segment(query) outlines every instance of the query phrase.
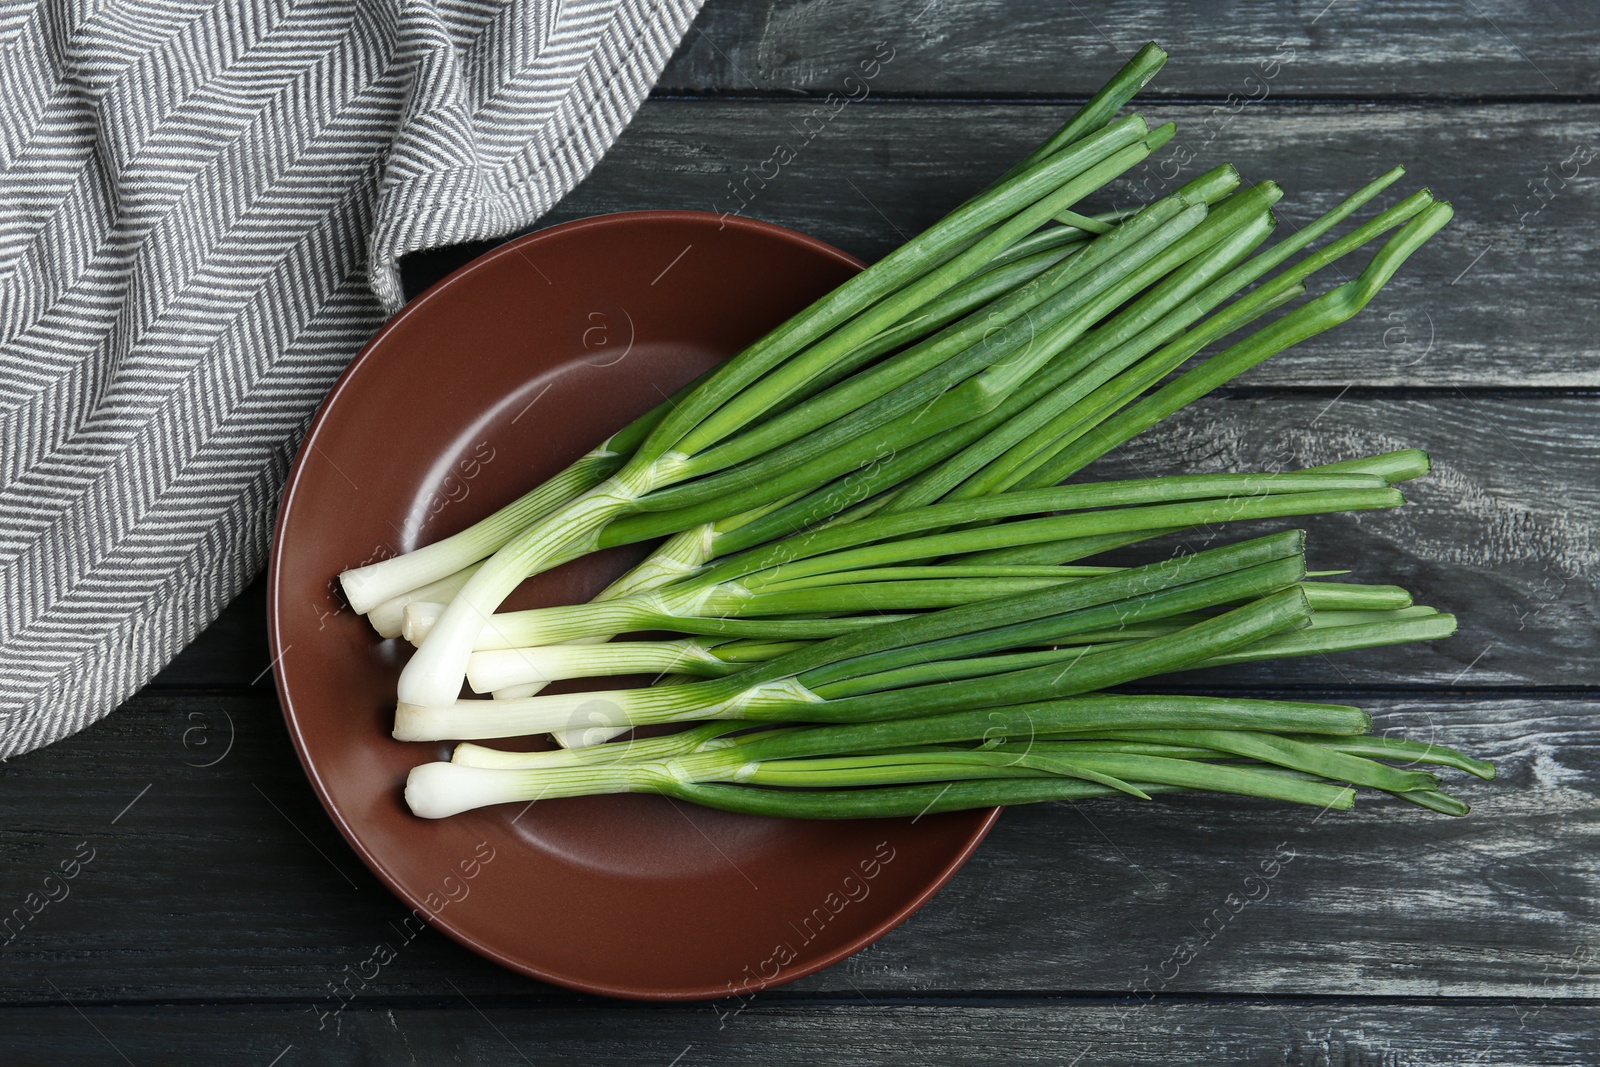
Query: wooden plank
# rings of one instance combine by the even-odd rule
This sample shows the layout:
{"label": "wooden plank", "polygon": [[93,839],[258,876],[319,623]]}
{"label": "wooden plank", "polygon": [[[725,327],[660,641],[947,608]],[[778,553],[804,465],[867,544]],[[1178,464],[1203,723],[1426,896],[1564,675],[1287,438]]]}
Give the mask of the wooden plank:
{"label": "wooden plank", "polygon": [[[1416,109],[1324,106],[1239,108],[1236,115],[1206,107],[1160,106],[1145,109],[1152,122],[1177,121],[1181,133],[1161,156],[1103,200],[1127,204],[1156,195],[1213,166],[1233,161],[1252,181],[1272,177],[1288,190],[1279,217],[1297,227],[1397,162],[1413,168],[1402,188],[1429,186],[1456,206],[1457,220],[1414,257],[1360,318],[1272,360],[1248,376],[1252,384],[1311,386],[1600,386],[1595,336],[1600,328],[1600,232],[1592,224],[1599,194],[1593,187],[1600,149],[1591,108],[1553,105]],[[1058,105],[976,105],[866,104],[845,107],[830,118],[807,119],[817,103],[656,101],[648,104],[589,178],[544,221],[548,223],[615,211],[662,208],[746,213],[812,234],[869,260],[878,258],[952,208],[1048,133],[1068,110]],[[1316,292],[1344,280],[1365,260],[1358,255],[1312,288]],[[413,284],[438,276],[427,257],[412,262]],[[781,168],[771,161],[782,144],[795,156]]]}
{"label": "wooden plank", "polygon": [[1275,96],[1338,95],[1365,97],[1417,94],[1456,96],[1593,93],[1595,86],[1594,56],[1600,45],[1600,17],[1591,5],[1404,0],[1383,5],[1332,3],[1195,5],[1172,0],[1096,0],[1058,5],[1002,0],[979,3],[918,3],[710,0],[659,82],[657,92],[859,91],[843,81],[883,41],[895,56],[869,84],[879,93],[1088,95],[1145,41],[1158,40],[1173,56],[1154,87],[1155,91],[1220,96],[1268,91]]}
{"label": "wooden plank", "polygon": [[[1427,448],[1435,456],[1436,473],[1406,488],[1413,504],[1393,512],[1315,518],[1301,523],[1313,532],[1309,557],[1317,568],[1355,567],[1354,581],[1403,584],[1425,602],[1462,615],[1462,633],[1436,644],[1238,668],[1186,685],[1479,685],[1592,686],[1600,681],[1600,599],[1594,580],[1600,566],[1593,532],[1600,524],[1600,444],[1595,435],[1596,404],[1593,398],[1475,397],[1453,392],[1426,395],[1241,391],[1207,398],[1089,470],[1101,478],[1222,470],[1287,469],[1407,446]],[[258,585],[156,680],[158,685],[270,684]],[[1219,535],[1232,540],[1290,523],[1224,527]],[[1154,547],[1128,559],[1153,559]]]}
{"label": "wooden plank", "polygon": [[[1429,697],[1364,699],[1380,729],[1468,749],[1498,762],[1502,779],[1490,785],[1452,775],[1450,785],[1478,809],[1455,821],[1380,798],[1366,798],[1353,813],[1328,813],[1220,797],[1035,806],[1011,810],[965,869],[906,925],[845,963],[786,988],[793,994],[879,999],[936,990],[1012,994],[1041,991],[1135,994],[1507,996],[1552,1003],[1600,995],[1600,968],[1592,954],[1600,917],[1600,750],[1596,700]],[[0,1003],[61,1003],[51,984],[76,1001],[107,1003],[281,999],[337,1006],[330,988],[389,942],[406,911],[359,863],[315,804],[271,700],[253,694],[147,693],[81,735],[9,762],[0,785],[0,906],[15,908],[83,844],[93,851],[63,899],[47,904],[1,948]],[[430,931],[407,941],[358,998],[528,996],[580,999],[504,971]]]}
{"label": "wooden plank", "polygon": [[317,1031],[294,1005],[249,1008],[68,1006],[5,1010],[0,1050],[17,1063],[221,1062],[310,1067],[379,1063],[534,1064],[546,1067],[608,1063],[806,1067],[819,1063],[876,1067],[888,1063],[1003,1065],[1188,1065],[1196,1062],[1265,1067],[1323,1067],[1330,1064],[1402,1064],[1411,1067],[1574,1065],[1592,1063],[1599,1047],[1592,1007],[1516,1003],[1332,1003],[1287,999],[1264,1002],[1008,1002],[1003,1004],[889,1003],[871,999],[820,1005],[754,1000],[738,1012],[701,1007],[629,1008],[601,1002],[544,1009],[452,996],[445,1006],[384,1005],[346,1011],[338,1030]]}

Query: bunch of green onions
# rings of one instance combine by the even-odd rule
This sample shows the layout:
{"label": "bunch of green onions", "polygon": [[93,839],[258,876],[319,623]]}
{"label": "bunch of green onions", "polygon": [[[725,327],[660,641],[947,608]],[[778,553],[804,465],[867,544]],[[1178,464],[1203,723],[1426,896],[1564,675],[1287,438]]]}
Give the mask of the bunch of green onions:
{"label": "bunch of green onions", "polygon": [[[1155,674],[1225,661],[1241,651],[1260,659],[1257,646],[1276,635],[1281,642],[1312,622],[1301,531],[1292,531],[1170,560],[1040,585],[857,628],[783,650],[767,646],[739,669],[687,684],[495,700],[467,700],[445,709],[401,704],[394,733],[402,740],[482,739],[570,729],[579,714],[602,726],[626,727],[727,717],[751,721],[850,721],[920,714],[982,702],[997,706],[1049,696],[1092,691]],[[1442,636],[1453,629],[1453,619],[1434,613],[1419,616],[1403,609],[1373,610],[1365,623],[1325,626],[1306,651],[1323,651],[1322,642],[1348,648],[1347,630],[1374,627],[1413,636]],[[1340,602],[1336,584],[1327,599]]]}
{"label": "bunch of green onions", "polygon": [[[1455,622],[1394,588],[1309,580],[1297,530],[1128,569],[1082,564],[1099,553],[1198,526],[1399,505],[1395,484],[1426,472],[1426,456],[1410,450],[1298,471],[1058,484],[1119,445],[1270,356],[1353,317],[1452,213],[1421,190],[1320,248],[1316,242],[1404,174],[1393,169],[1293,235],[1267,246],[1281,190],[1218,167],[1138,211],[1079,214],[1080,202],[1160,149],[1174,130],[1114,116],[1166,59],[1150,44],[1056,133],[990,188],[491,517],[432,546],[340,575],[348,600],[383,633],[418,643],[399,680],[396,737],[468,741],[549,732],[567,749],[530,755],[462,745],[451,762],[417,768],[406,793],[417,813],[436,817],[489,802],[648,789],[729,809],[813,817],[895,814],[1059,797],[1208,789],[1333,806],[1348,805],[1349,785],[1377,787],[1441,811],[1464,811],[1430,773],[1390,767],[1379,756],[1489,771],[1457,753],[1362,737],[1367,720],[1353,709],[1206,698],[1109,695],[1101,691],[1171,670],[1445,637]],[[589,604],[500,614],[501,601],[525,578],[600,548],[661,538],[657,551]],[[539,696],[549,681],[668,671],[669,685]],[[1383,239],[1357,276],[1304,301],[1307,279],[1351,252]],[[702,722],[671,737],[599,744],[632,726]],[[609,640],[646,629],[677,632],[678,640]],[[1003,717],[1004,731],[972,730],[985,713]],[[459,699],[464,680],[496,699]]]}
{"label": "bunch of green onions", "polygon": [[454,761],[425,764],[411,772],[406,796],[416,814],[437,818],[492,804],[618,792],[655,792],[717,808],[750,814],[818,819],[904,817],[1004,804],[1183,791],[1221,792],[1341,809],[1353,806],[1353,785],[1378,789],[1444,814],[1465,815],[1467,805],[1440,791],[1437,775],[1384,762],[1443,765],[1492,779],[1493,766],[1439,746],[1397,738],[1364,736],[1372,721],[1362,710],[1348,706],[1207,697],[1096,694],[978,711],[956,711],[904,719],[738,732],[739,723],[710,722],[678,733],[586,748],[515,754],[463,743]]}

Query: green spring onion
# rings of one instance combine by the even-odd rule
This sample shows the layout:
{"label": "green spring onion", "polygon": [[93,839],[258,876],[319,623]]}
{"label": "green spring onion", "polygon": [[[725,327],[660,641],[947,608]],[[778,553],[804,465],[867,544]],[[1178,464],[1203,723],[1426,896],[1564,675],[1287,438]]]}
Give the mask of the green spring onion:
{"label": "green spring onion", "polygon": [[[1340,237],[1320,242],[1404,175],[1395,167],[1295,234],[1271,243],[1280,188],[1220,166],[1139,209],[1094,214],[1084,202],[1167,143],[1174,128],[1115,116],[1167,58],[1151,44],[1025,159],[941,220],[494,515],[440,543],[340,575],[348,599],[385,637],[398,632],[418,646],[400,676],[394,736],[408,741],[462,740],[452,761],[416,768],[406,794],[417,813],[436,817],[490,803],[623,791],[650,791],[734,811],[825,818],[907,814],[1055,798],[1213,791],[1344,808],[1366,787],[1448,814],[1467,810],[1424,764],[1491,776],[1490,766],[1451,750],[1364,735],[1371,723],[1357,709],[1275,702],[1104,693],[1166,672],[1445,638],[1456,622],[1396,587],[1314,579],[1297,530],[1130,567],[1087,563],[1099,554],[1199,526],[1403,505],[1396,483],[1427,473],[1427,457],[1412,449],[1291,472],[1176,476],[1060,485],[1095,460],[1280,351],[1351,319],[1452,215],[1425,190],[1403,197]],[[590,603],[502,613],[500,604],[523,579],[598,549],[660,538],[655,552]],[[648,687],[543,695],[548,682],[639,674],[671,675]],[[546,753],[504,753],[473,741],[546,733],[570,747]],[[1314,294],[1315,276],[1343,257],[1376,246],[1354,278]],[[694,724],[677,735],[598,745],[635,725]],[[495,699],[459,699],[464,680]],[[678,637],[611,640],[662,629]]]}

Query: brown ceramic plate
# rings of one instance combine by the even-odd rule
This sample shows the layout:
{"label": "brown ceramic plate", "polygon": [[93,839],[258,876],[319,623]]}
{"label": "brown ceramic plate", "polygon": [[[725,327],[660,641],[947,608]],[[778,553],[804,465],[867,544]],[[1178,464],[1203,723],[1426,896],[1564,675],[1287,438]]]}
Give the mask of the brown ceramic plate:
{"label": "brown ceramic plate", "polygon": [[[270,576],[270,625],[278,693],[301,760],[319,797],[358,855],[416,912],[473,950],[528,975],[585,991],[634,998],[691,999],[741,994],[808,975],[861,949],[907,918],[958,869],[992,825],[996,810],[902,820],[810,822],[735,816],[651,796],[611,796],[494,807],[439,821],[417,820],[403,807],[402,782],[412,765],[448,756],[449,745],[402,744],[389,737],[396,678],[408,650],[376,636],[339,598],[333,578],[340,570],[448,535],[543,480],[690,378],[735,351],[859,270],[859,262],[821,242],[769,224],[693,212],[640,212],[592,218],[554,227],[507,244],[461,269],[415,301],[381,330],[339,380],[313,422],[291,474],[279,517]],[[583,559],[525,583],[511,607],[586,600],[644,553],[641,547]]]}

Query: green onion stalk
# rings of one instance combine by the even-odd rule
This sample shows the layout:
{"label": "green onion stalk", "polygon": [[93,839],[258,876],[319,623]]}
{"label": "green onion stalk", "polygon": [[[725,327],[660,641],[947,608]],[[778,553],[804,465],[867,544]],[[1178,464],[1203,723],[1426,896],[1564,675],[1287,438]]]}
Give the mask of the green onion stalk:
{"label": "green onion stalk", "polygon": [[506,753],[470,744],[459,745],[451,762],[422,764],[409,775],[405,797],[415,814],[436,819],[484,805],[616,792],[652,792],[745,813],[820,818],[911,816],[976,806],[1125,795],[1148,800],[1153,793],[1202,791],[1259,797],[1330,808],[1350,808],[1356,787],[1372,788],[1447,814],[1466,814],[1466,804],[1442,791],[1438,775],[1414,768],[1424,764],[1452,768],[1490,779],[1495,768],[1440,745],[1366,736],[1371,718],[1354,707],[1247,699],[1095,694],[978,711],[962,710],[889,721],[735,731],[740,724],[710,723],[675,734],[575,751]]}
{"label": "green onion stalk", "polygon": [[[576,642],[473,652],[468,669],[468,683],[477,693],[503,693],[517,686],[580,679],[640,674],[663,675],[671,673],[700,677],[721,677],[797,649],[808,641],[699,638],[584,644]],[[1245,652],[1215,658],[1205,666],[1353,650],[1450,636],[1455,622],[1433,607],[1414,605],[1391,609],[1317,610],[1317,587],[1300,583],[1314,611],[1308,630],[1264,640]],[[1147,638],[1175,631],[1204,617],[1198,612],[1136,626],[1124,626],[1074,635],[1074,645],[1093,645]]]}
{"label": "green onion stalk", "polygon": [[[1302,629],[1311,623],[1312,608],[1299,584],[1306,578],[1301,531],[1289,531],[1244,543],[872,625],[768,658],[726,676],[681,685],[530,697],[522,700],[465,700],[447,708],[400,704],[394,734],[401,740],[477,740],[588,726],[623,727],[719,718],[764,721],[851,721],[919,715],[981,704],[995,706],[1090,692],[1156,674],[1202,666],[1273,636]],[[1094,644],[1075,643],[1076,636],[1187,615],[1201,617],[1150,637]]]}
{"label": "green onion stalk", "polygon": [[[823,635],[838,626],[872,625],[877,619],[795,618],[756,622],[760,617],[825,614],[840,615],[944,607],[1104,573],[1108,568],[1064,568],[1074,549],[1093,548],[1106,538],[1133,539],[1157,531],[1213,523],[1280,518],[1334,511],[1396,507],[1404,498],[1391,484],[1387,458],[1373,457],[1381,472],[1314,470],[1290,473],[1193,475],[1070,485],[950,501],[807,530],[727,557],[669,583],[604,601],[499,614],[475,636],[474,649],[525,647],[658,629],[729,636],[799,638]],[[990,565],[962,560],[1019,546],[1045,546],[1054,560],[1045,573],[981,574]],[[406,608],[406,636],[425,643],[444,607],[418,602]],[[932,567],[925,573],[907,572],[906,564]]]}

